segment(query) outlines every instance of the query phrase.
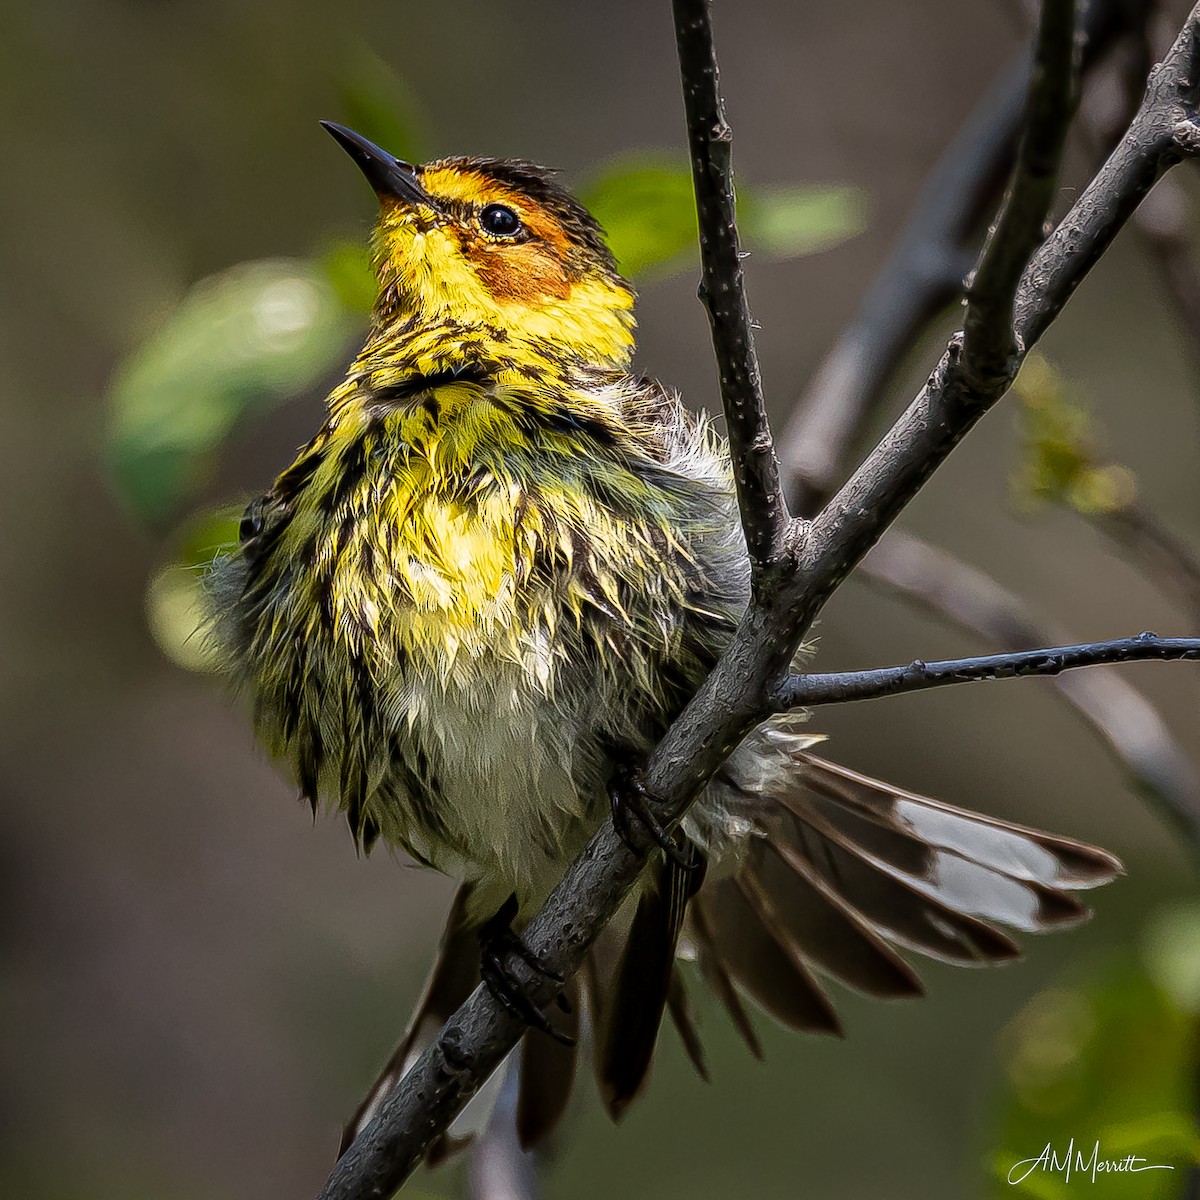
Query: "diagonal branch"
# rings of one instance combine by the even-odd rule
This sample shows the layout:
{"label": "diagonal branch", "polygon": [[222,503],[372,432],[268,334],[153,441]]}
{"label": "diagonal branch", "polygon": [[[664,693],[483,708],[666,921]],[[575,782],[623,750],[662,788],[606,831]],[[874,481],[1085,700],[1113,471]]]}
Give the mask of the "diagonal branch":
{"label": "diagonal branch", "polygon": [[747,298],[736,222],[731,156],[732,132],[726,119],[707,0],[672,0],[699,225],[702,272],[699,294],[710,320],[742,522],[755,584],[763,571],[782,559],[789,517],[765,405]]}
{"label": "diagonal branch", "polygon": [[1043,228],[1053,201],[1063,147],[1077,98],[1079,45],[1075,37],[1074,20],[1076,0],[1044,0],[1038,34],[1028,114],[1010,187],[968,289],[960,369],[967,379],[986,393],[997,381],[1013,379],[1021,347],[1013,325],[1014,305],[1018,284],[1032,253],[1043,240]]}
{"label": "diagonal branch", "polygon": [[[1164,180],[1135,214],[1134,225],[1142,245],[1157,270],[1158,277],[1175,310],[1181,333],[1187,342],[1193,369],[1200,368],[1200,271],[1196,268],[1195,209],[1182,180],[1175,176]],[[1139,2],[1137,20],[1132,22],[1118,48],[1120,52],[1106,78],[1102,75],[1081,107],[1082,122],[1102,156],[1110,151],[1139,104],[1145,80],[1154,61],[1152,45],[1157,5]]]}
{"label": "diagonal branch", "polygon": [[[781,438],[792,508],[806,516],[826,502],[844,471],[847,454],[877,412],[903,355],[939,312],[959,296],[983,206],[990,204],[1016,151],[1030,67],[1024,52],[996,80],[938,160],[924,184],[911,218],[867,291],[856,315],[825,357],[797,404]],[[1101,740],[1136,785],[1200,846],[1200,779],[1163,720],[1141,693],[1112,672],[1085,672],[1054,679],[1053,686]],[[977,570],[907,534],[892,531],[862,562],[862,576],[916,602],[980,637],[1031,647],[1068,640],[1066,631],[1036,620],[1025,602]],[[1119,90],[1128,103],[1099,106],[1094,95],[1083,113],[1104,158],[1123,136],[1137,110],[1151,65],[1146,26],[1152,9],[1141,0],[1089,0],[1080,21],[1083,43],[1081,77],[1097,72],[1109,91]],[[1122,512],[1103,531],[1147,561],[1148,568],[1180,589],[1190,604],[1198,593],[1192,553],[1141,508],[1131,523]],[[1186,206],[1177,177],[1167,176],[1136,212],[1137,231],[1167,236],[1174,275],[1196,276],[1180,231]],[[1200,331],[1200,302],[1190,308],[1172,287],[1185,329]]]}
{"label": "diagonal branch", "polygon": [[774,700],[777,711],[835,703],[874,699],[954,684],[1034,676],[1056,676],[1065,671],[1085,667],[1147,660],[1182,661],[1200,659],[1200,638],[1164,638],[1149,632],[1128,638],[931,662],[916,660],[906,665],[855,671],[790,675],[776,691]]}
{"label": "diagonal branch", "polygon": [[1171,166],[1200,150],[1193,91],[1199,55],[1195,41],[1200,15],[1194,9],[1174,46],[1152,75],[1146,96],[1127,133],[1066,216],[1025,268],[1015,295],[1013,333],[1020,350],[1003,368],[998,367],[986,343],[980,356],[961,334],[955,337],[915,401],[812,524],[800,557],[806,574],[821,581],[806,593],[798,615],[806,628],[835,589],[942,461],[1008,388],[1024,354],[1036,343],[1159,177]]}
{"label": "diagonal branch", "polygon": [[968,245],[986,207],[990,211],[1014,155],[1028,89],[1029,67],[1024,54],[1001,74],[928,175],[912,218],[864,297],[858,312],[820,364],[779,437],[793,510],[811,516],[832,495],[848,454],[879,401],[901,358],[913,348],[922,329],[958,296],[975,257]]}
{"label": "diagonal branch", "polygon": [[[762,554],[766,541],[758,537],[759,571],[754,598],[719,662],[652,755],[644,775],[654,814],[668,827],[681,818],[694,797],[744,735],[770,712],[770,696],[823,603],[957,443],[1008,387],[1021,355],[1012,355],[997,376],[975,351],[975,339],[957,337],[906,414],[816,521],[786,526],[788,555],[777,562]],[[1193,114],[1190,82],[1198,70],[1199,5],[1156,75],[1128,135],[1069,215],[1026,269],[1015,297],[1016,345],[1030,345],[1058,311],[1159,175],[1196,145],[1185,127]],[[516,1045],[525,1030],[482,986],[455,1013],[334,1169],[320,1200],[349,1200],[390,1195],[416,1167],[430,1141],[442,1131]],[[600,828],[522,935],[531,952],[550,969],[569,976],[642,871],[645,857],[629,850],[609,822]],[[747,406],[730,415],[731,442],[743,503],[758,487],[774,492],[765,418]],[[709,70],[716,87],[706,6],[699,0],[677,0],[677,13],[685,93],[703,86],[694,73]],[[750,339],[727,340],[713,325],[722,378],[756,379]],[[514,964],[532,1001],[549,1005],[557,985]],[[728,236],[701,245],[708,273],[721,246],[737,246],[730,212]],[[724,211],[720,205],[700,212],[706,224]],[[709,57],[684,53],[692,46],[707,46]],[[738,292],[725,276],[719,295]],[[758,528],[743,506],[750,532]],[[1035,97],[1031,112],[1045,111]]]}
{"label": "diagonal branch", "polygon": [[[1159,807],[1161,814],[1200,849],[1200,780],[1193,765],[1149,700],[1118,674],[1110,671],[1087,671],[1052,678],[1052,686],[1098,736],[1138,790]],[[1023,600],[975,568],[909,534],[894,531],[865,558],[857,577],[908,599],[976,636],[1029,648],[1067,639],[1069,633],[1037,619]]]}
{"label": "diagonal branch", "polygon": [[1128,131],[1043,248],[1026,269],[1016,298],[1015,331],[1026,351],[1034,345],[1155,184],[1169,168],[1200,153],[1200,126],[1196,105],[1199,18],[1194,8],[1166,58],[1152,70],[1146,95]]}
{"label": "diagonal branch", "polygon": [[[960,296],[973,259],[973,241],[986,212],[991,210],[1014,160],[1025,108],[1031,70],[1028,55],[1023,52],[994,82],[934,166],[922,188],[912,216],[873,281],[856,314],[822,362],[798,402],[780,438],[793,511],[810,516],[832,495],[849,453],[880,402],[902,356],[911,349],[932,319]],[[1079,24],[1083,42],[1080,74],[1087,73],[1106,57],[1116,40],[1144,17],[1141,0],[1089,0]]]}
{"label": "diagonal branch", "polygon": [[[806,590],[798,617],[806,629],[835,590],[960,441],[1007,391],[1039,329],[1031,325],[1029,337],[1013,316],[1024,313],[1026,323],[1051,306],[1057,313],[1082,276],[1074,254],[1063,255],[1053,237],[1031,263],[1028,257],[1042,240],[1042,229],[1053,195],[1057,165],[1073,110],[1075,50],[1073,27],[1074,0],[1047,0],[1043,6],[1028,109],[1028,126],[1022,139],[1008,192],[972,283],[963,331],[954,337],[923,390],[870,455],[809,526],[800,551],[803,575],[823,582]],[[1120,225],[1094,225],[1091,240],[1106,247]],[[1056,239],[1089,197],[1095,201],[1095,180],[1056,232]],[[1025,282],[1036,267],[1039,286],[1035,292]],[[1154,148],[1158,146],[1157,129],[1144,134]],[[1137,118],[1129,133],[1137,145]]]}

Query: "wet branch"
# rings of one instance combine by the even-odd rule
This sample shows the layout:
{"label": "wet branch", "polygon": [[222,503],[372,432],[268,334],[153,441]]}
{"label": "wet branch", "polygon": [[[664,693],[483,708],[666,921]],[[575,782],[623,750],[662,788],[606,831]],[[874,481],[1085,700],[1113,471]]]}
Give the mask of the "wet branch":
{"label": "wet branch", "polygon": [[1015,377],[1022,348],[1013,320],[1017,287],[1034,250],[1042,243],[1045,225],[1055,193],[1062,153],[1078,94],[1077,60],[1079,44],[1075,35],[1076,0],[1045,0],[1042,8],[1025,131],[1018,148],[1013,176],[998,218],[989,235],[978,266],[968,287],[959,370],[967,381],[985,392]]}
{"label": "wet branch", "polygon": [[[936,317],[961,296],[984,211],[995,202],[1016,152],[1030,72],[1030,56],[1023,52],[996,79],[936,163],[923,186],[911,216],[865,294],[857,313],[828,352],[798,401],[780,439],[787,493],[794,511],[809,516],[827,501],[846,469],[848,455],[882,405],[901,361]],[[1026,602],[972,566],[903,532],[893,531],[862,562],[858,576],[989,642],[1032,648],[1070,640],[1070,631],[1036,618]],[[1055,678],[1051,685],[1098,737],[1139,791],[1146,794],[1200,848],[1200,778],[1160,715],[1137,689],[1113,672],[1100,670]],[[1089,0],[1079,21],[1083,42],[1080,76],[1094,81],[1080,115],[1098,147],[1097,167],[1124,135],[1137,110],[1151,66],[1147,25],[1153,9],[1142,0]],[[1137,210],[1133,224],[1163,267],[1173,297],[1200,364],[1200,293],[1190,240],[1183,240],[1188,206],[1178,177],[1168,174]],[[1193,607],[1200,590],[1195,552],[1168,533],[1151,513],[1136,505],[1102,520],[1102,530]]]}
{"label": "wet branch", "polygon": [[[849,454],[882,399],[899,363],[933,319],[963,294],[963,282],[973,263],[978,230],[1000,195],[1015,157],[1025,111],[1031,68],[1028,54],[1022,52],[996,79],[930,172],[908,222],[868,290],[857,313],[817,369],[781,435],[780,442],[792,511],[808,516],[819,510],[833,493]],[[1090,0],[1079,22],[1082,39],[1081,76],[1103,61],[1117,39],[1144,17],[1141,0]]]}
{"label": "wet branch", "polygon": [[755,585],[764,571],[781,562],[789,519],[763,393],[742,266],[737,227],[731,157],[732,137],[721,92],[708,0],[672,0],[699,226],[702,272],[699,296],[709,316],[732,455],[739,506]]}
{"label": "wet branch", "polygon": [[[1060,144],[1070,109],[1062,103],[1063,76],[1070,74],[1072,45],[1060,36],[1063,0],[1046,0],[1040,58],[1046,69],[1034,77],[1029,112],[1050,125],[1030,132],[1026,156],[993,242],[993,263],[983,275],[987,298],[970,333],[955,337],[915,402],[815,520],[788,522],[778,489],[778,474],[763,408],[738,262],[729,173],[728,136],[719,101],[707,4],[702,0],[675,0],[676,29],[696,174],[705,280],[742,512],[756,570],[753,599],[717,666],[654,751],[643,775],[653,811],[667,826],[676,822],[734,746],[763,718],[798,646],[823,604],[967,432],[1008,388],[1024,350],[1035,342],[1159,176],[1174,162],[1198,148],[1191,82],[1199,70],[1200,6],[1161,66],[1125,139],[1063,222],[1016,280],[1013,262],[1032,248],[1032,229],[1054,165],[1037,154]],[[425,1151],[517,1044],[525,1029],[482,987],[455,1013],[334,1169],[320,1200],[352,1200],[390,1196],[418,1164]],[[548,968],[569,976],[640,874],[646,857],[630,850],[606,821],[522,934],[527,946]],[[549,1006],[557,986],[514,963],[532,1000]]]}
{"label": "wet branch", "polygon": [[1034,676],[1053,676],[1078,668],[1138,661],[1194,661],[1200,658],[1200,638],[1164,638],[1149,632],[1128,638],[931,662],[916,660],[907,665],[855,671],[790,675],[774,695],[777,711],[835,703],[874,699],[954,684]]}
{"label": "wet branch", "polygon": [[[1001,212],[983,253],[970,294],[964,329],[954,336],[924,388],[884,438],[812,522],[800,553],[804,577],[822,582],[805,588],[798,616],[806,629],[830,596],[959,442],[1007,391],[1027,351],[1119,228],[1121,222],[1082,219],[1099,199],[1096,180],[1033,259],[1024,264],[1040,241],[1054,185],[1053,152],[1061,150],[1072,111],[1074,42],[1069,23],[1074,0],[1048,0],[1044,6],[1028,109],[1029,117],[1047,122],[1047,129],[1027,129]],[[1075,252],[1079,241],[1097,249],[1090,261]],[[1128,140],[1137,146],[1139,120],[1135,119]],[[1130,191],[1123,177],[1109,182]],[[1145,136],[1157,147],[1157,130]],[[1067,251],[1062,230],[1071,229]]]}
{"label": "wet branch", "polygon": [[[1051,678],[1050,684],[1093,732],[1125,773],[1131,785],[1157,807],[1163,819],[1180,830],[1200,854],[1200,779],[1192,762],[1176,741],[1165,721],[1145,696],[1114,670],[1075,672]],[[896,595],[986,641],[1031,649],[1069,640],[1070,632],[1036,617],[1025,601],[979,570],[907,533],[895,530],[864,559],[856,578]]]}

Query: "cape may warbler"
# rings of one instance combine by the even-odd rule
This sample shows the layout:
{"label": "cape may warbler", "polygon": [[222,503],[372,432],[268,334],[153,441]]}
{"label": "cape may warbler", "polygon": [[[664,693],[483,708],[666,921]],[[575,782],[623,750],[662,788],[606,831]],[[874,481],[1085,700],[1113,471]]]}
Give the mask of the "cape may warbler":
{"label": "cape may warbler", "polygon": [[611,782],[649,751],[719,656],[748,598],[748,572],[724,443],[706,422],[655,381],[632,373],[634,291],[619,275],[598,224],[545,170],[526,162],[457,157],[414,168],[343,127],[326,126],[364,172],[381,201],[372,249],[379,290],[367,341],[330,397],[323,426],[242,520],[240,547],[216,565],[211,588],[217,643],[253,706],[254,729],[312,805],[336,806],[365,850],[379,839],[462,881],[432,977],[406,1038],[347,1131],[353,1136],[442,1021],[476,985],[482,975],[508,1006],[558,1037],[525,1037],[519,1131],[528,1144],[546,1133],[561,1113],[575,1061],[570,1039],[582,1003],[590,1021],[601,1095],[618,1116],[644,1083],[665,1009],[701,1074],[705,1069],[675,953],[683,944],[755,1055],[761,1052],[744,997],[793,1029],[836,1032],[839,1022],[819,975],[881,997],[919,995],[922,984],[896,947],[959,964],[1011,959],[1018,949],[998,925],[1034,932],[1076,923],[1088,912],[1070,893],[1111,880],[1121,865],[1104,851],[916,796],[815,758],[798,716],[768,722],[734,752],[691,811],[679,850],[656,856],[632,907],[600,940],[552,1026],[516,989],[503,963],[522,947],[515,935],[609,812]]}

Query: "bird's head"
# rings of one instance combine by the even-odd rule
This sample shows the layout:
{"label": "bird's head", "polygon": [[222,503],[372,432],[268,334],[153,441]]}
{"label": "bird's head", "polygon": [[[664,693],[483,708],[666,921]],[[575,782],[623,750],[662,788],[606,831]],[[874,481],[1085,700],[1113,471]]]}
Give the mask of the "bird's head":
{"label": "bird's head", "polygon": [[598,222],[545,169],[523,161],[480,158],[451,158],[413,167],[341,125],[322,123],[356,162],[380,199],[380,214],[373,241],[374,263],[380,287],[375,316],[385,336],[388,326],[411,320],[491,332],[498,343],[543,343],[569,359],[596,366],[620,368],[627,366],[633,348],[633,290],[618,273]]}

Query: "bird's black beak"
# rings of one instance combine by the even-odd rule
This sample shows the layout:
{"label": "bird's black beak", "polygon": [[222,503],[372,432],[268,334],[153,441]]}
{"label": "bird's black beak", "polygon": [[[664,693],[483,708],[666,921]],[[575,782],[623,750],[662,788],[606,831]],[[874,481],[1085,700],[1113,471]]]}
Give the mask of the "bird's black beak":
{"label": "bird's black beak", "polygon": [[414,166],[391,155],[364,137],[344,126],[330,121],[319,122],[353,159],[380,198],[395,198],[411,204],[432,206],[432,199],[418,182]]}

